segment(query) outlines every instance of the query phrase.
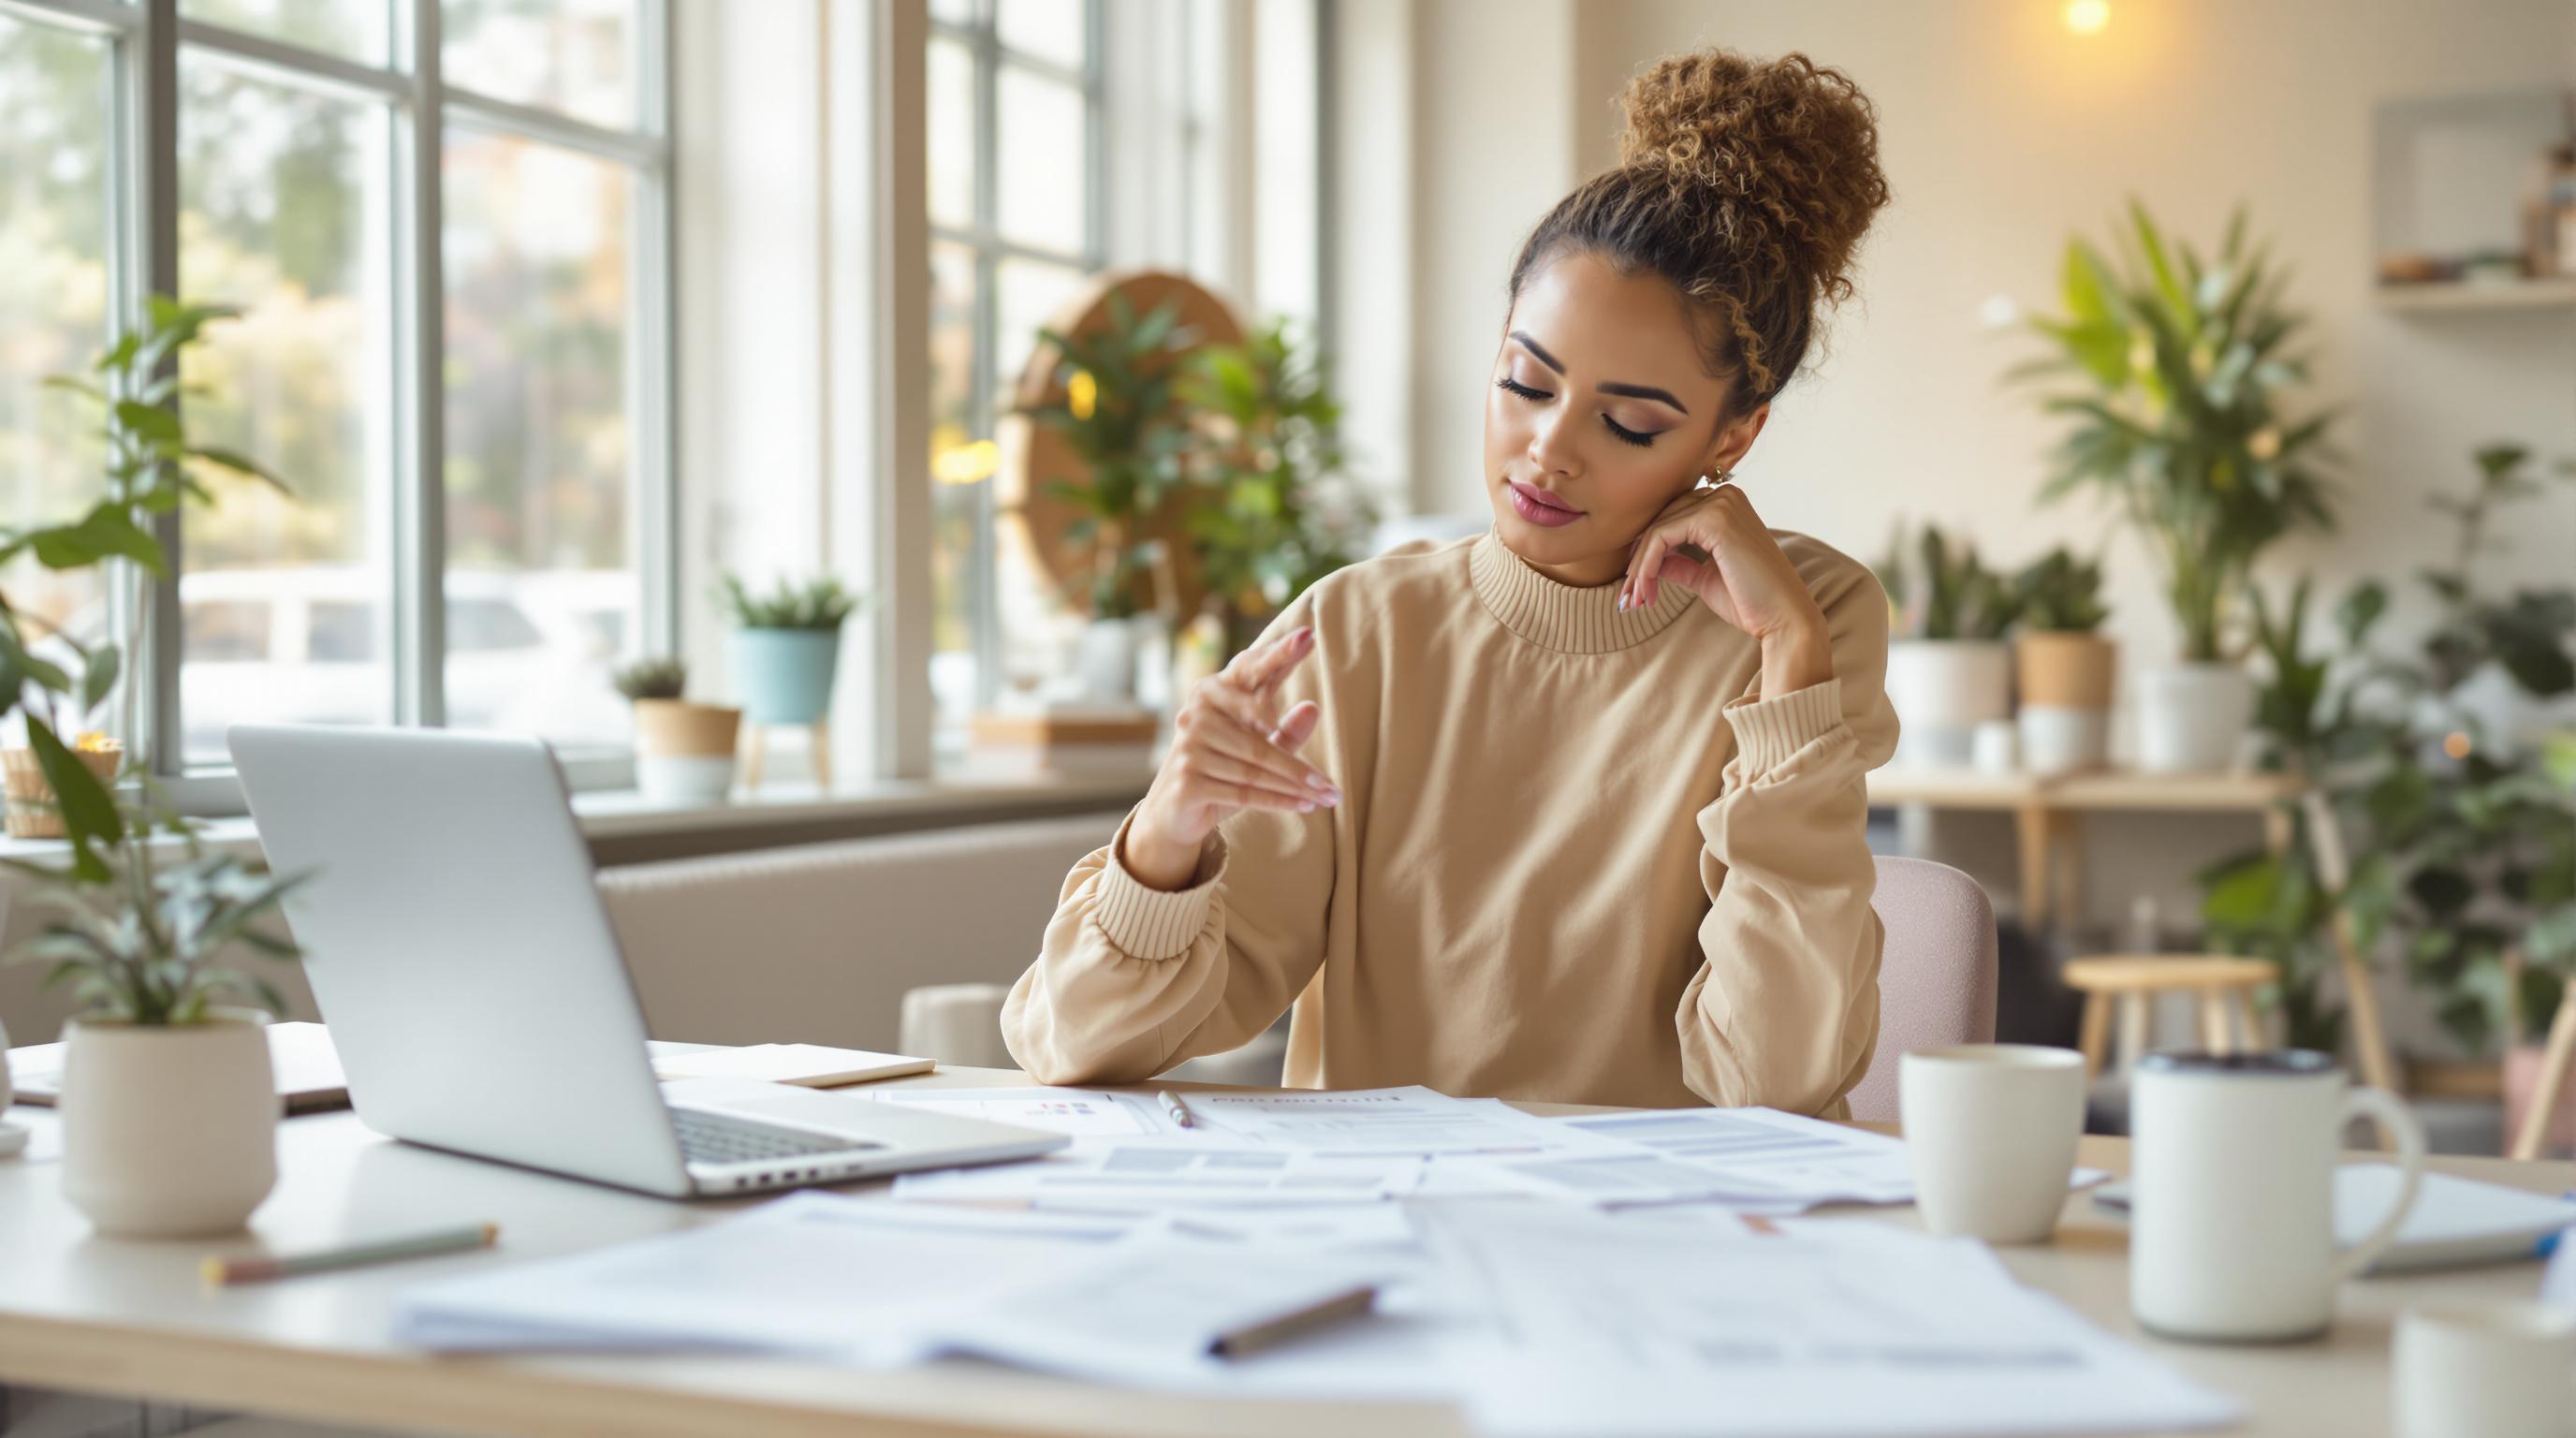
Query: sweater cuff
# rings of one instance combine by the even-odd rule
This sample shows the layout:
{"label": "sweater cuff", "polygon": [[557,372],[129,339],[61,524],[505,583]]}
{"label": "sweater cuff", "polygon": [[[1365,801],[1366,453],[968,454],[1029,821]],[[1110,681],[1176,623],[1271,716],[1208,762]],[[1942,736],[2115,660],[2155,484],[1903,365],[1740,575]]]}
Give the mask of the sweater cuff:
{"label": "sweater cuff", "polygon": [[1199,865],[1190,888],[1168,892],[1146,885],[1131,874],[1123,863],[1124,844],[1134,816],[1132,810],[1116,832],[1109,850],[1109,862],[1101,871],[1094,918],[1113,946],[1130,957],[1145,960],[1165,960],[1186,953],[1204,926],[1216,887],[1226,868],[1227,850],[1222,833],[1212,833],[1202,847]]}
{"label": "sweater cuff", "polygon": [[1838,677],[1768,699],[1741,698],[1728,702],[1722,710],[1734,729],[1743,773],[1748,778],[1771,771],[1800,749],[1843,723],[1840,681]]}

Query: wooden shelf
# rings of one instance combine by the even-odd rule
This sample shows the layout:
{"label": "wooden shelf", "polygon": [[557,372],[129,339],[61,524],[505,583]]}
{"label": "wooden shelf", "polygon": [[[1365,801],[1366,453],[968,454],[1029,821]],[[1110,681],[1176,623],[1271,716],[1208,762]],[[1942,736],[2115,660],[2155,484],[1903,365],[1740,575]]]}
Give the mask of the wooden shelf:
{"label": "wooden shelf", "polygon": [[2551,278],[2510,282],[2469,283],[2453,282],[2378,286],[2376,304],[2383,310],[2414,313],[2430,313],[2576,307],[2576,278]]}

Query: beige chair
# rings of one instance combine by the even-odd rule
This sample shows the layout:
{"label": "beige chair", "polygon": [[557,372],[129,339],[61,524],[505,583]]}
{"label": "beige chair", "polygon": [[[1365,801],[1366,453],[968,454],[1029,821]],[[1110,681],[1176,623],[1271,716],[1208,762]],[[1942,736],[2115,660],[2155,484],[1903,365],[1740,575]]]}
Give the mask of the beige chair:
{"label": "beige chair", "polygon": [[1878,857],[1874,906],[1885,932],[1880,968],[1880,1026],[1870,1070],[1847,1097],[1855,1121],[1894,1122],[1899,1119],[1898,1082],[1901,1055],[1909,1050],[1993,1040],[1997,985],[1997,928],[1991,901],[1974,879],[1960,870],[1925,859]]}
{"label": "beige chair", "polygon": [[983,825],[606,869],[598,878],[654,1038],[727,1044],[797,1041],[888,1051],[898,1049],[904,994],[929,984],[1009,984],[1031,962],[1066,875],[1082,857],[1108,840],[1124,812],[1117,811],[1054,819]]}

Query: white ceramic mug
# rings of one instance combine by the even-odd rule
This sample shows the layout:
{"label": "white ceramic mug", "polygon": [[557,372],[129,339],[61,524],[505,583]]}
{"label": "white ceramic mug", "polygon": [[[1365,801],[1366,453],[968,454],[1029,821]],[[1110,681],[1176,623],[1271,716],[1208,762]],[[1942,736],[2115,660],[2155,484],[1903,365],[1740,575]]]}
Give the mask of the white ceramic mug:
{"label": "white ceramic mug", "polygon": [[[2332,1056],[2304,1049],[2257,1053],[2156,1052],[2138,1062],[2132,1087],[2131,1302],[2136,1320],[2159,1336],[2222,1341],[2279,1340],[2315,1336],[2330,1325],[2337,1284],[2366,1268],[2387,1247],[2416,1196],[2424,1155],[2423,1133],[2410,1110],[2384,1090],[2348,1088]],[[2332,1176],[2343,1131],[2354,1116],[2374,1117],[2398,1139],[2404,1181],[2392,1210],[2368,1238],[2339,1254],[2335,1253]]]}
{"label": "white ceramic mug", "polygon": [[2392,1406],[2396,1438],[2445,1438],[2468,1433],[2484,1438],[2576,1438],[2576,1311],[2530,1303],[2494,1303],[2408,1309],[2399,1319],[2393,1341]]}
{"label": "white ceramic mug", "polygon": [[1900,1060],[1900,1110],[1921,1214],[1927,1230],[1937,1235],[1964,1235],[1999,1243],[2037,1243],[2051,1236],[2066,1200],[2084,1115],[2086,1085],[2083,1059],[2075,1050],[2028,1045],[1972,1044],[1907,1052]]}

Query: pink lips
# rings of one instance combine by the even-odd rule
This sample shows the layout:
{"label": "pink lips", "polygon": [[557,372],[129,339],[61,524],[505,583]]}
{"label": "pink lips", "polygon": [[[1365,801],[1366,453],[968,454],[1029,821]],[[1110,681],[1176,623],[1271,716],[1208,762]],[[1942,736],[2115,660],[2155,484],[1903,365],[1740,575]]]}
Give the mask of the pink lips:
{"label": "pink lips", "polygon": [[1583,512],[1575,509],[1534,487],[1515,481],[1506,481],[1514,510],[1525,521],[1545,527],[1561,527],[1583,517]]}

